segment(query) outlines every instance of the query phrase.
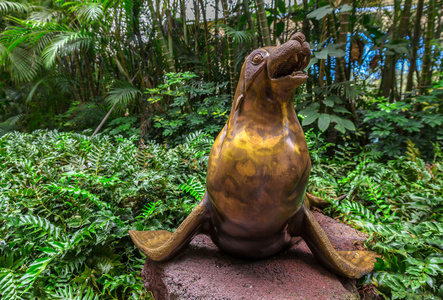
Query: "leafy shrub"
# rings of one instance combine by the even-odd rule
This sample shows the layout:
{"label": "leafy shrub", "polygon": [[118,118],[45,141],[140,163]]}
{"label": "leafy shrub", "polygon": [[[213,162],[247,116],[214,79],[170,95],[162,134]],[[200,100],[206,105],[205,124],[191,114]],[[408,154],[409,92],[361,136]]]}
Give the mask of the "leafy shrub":
{"label": "leafy shrub", "polygon": [[374,110],[370,110],[365,113],[364,125],[369,133],[369,139],[376,150],[392,158],[396,156],[405,154],[404,147],[399,147],[409,139],[419,146],[429,160],[433,147],[431,142],[443,141],[443,108],[441,99],[443,98],[443,80],[435,84],[432,92],[428,95],[421,95],[408,100],[391,103],[384,98],[378,98],[373,101]]}
{"label": "leafy shrub", "polygon": [[[149,299],[139,275],[145,258],[134,246],[127,235],[128,229],[142,230],[175,229],[196,205],[203,195],[207,160],[213,140],[208,134],[197,132],[188,136],[182,145],[169,149],[163,145],[115,136],[98,135],[91,140],[85,135],[52,131],[37,131],[32,134],[10,133],[0,138],[0,296],[4,299]],[[325,154],[332,145],[325,143],[323,137],[311,130],[306,133],[313,163],[309,188],[311,192],[331,200],[332,205],[329,212],[353,224],[371,235],[366,246],[382,255],[373,272],[362,279],[360,283],[374,283],[381,294],[391,299],[412,298],[438,299],[443,296],[443,232],[442,197],[443,169],[439,144],[434,144],[434,160],[426,165],[412,141],[408,142],[405,156],[383,163],[377,162],[377,155],[364,149],[339,148],[334,158],[327,158]],[[347,193],[348,198],[339,202],[329,197]]]}
{"label": "leafy shrub", "polygon": [[168,150],[162,145],[150,142],[138,144],[135,140],[99,135],[90,140],[85,135],[52,131],[37,131],[32,134],[10,133],[0,138],[0,298],[5,299],[134,299],[149,299],[139,275],[145,258],[136,249],[128,237],[128,229],[145,230],[165,229],[173,230],[196,205],[195,199],[186,195],[179,189],[179,185],[188,181],[188,177],[204,178],[208,150],[213,142],[208,136],[198,133],[189,136],[183,145]]}
{"label": "leafy shrub", "polygon": [[154,123],[155,130],[151,133],[152,138],[162,140],[166,139],[173,144],[177,144],[182,143],[188,134],[200,130],[211,135],[218,134],[226,122],[230,109],[231,102],[229,95],[218,93],[228,83],[218,84],[210,82],[195,81],[192,79],[198,76],[188,71],[183,73],[170,73],[166,74],[165,83],[153,89],[148,89],[148,102],[156,104],[159,109],[158,113],[152,117],[151,121]]}
{"label": "leafy shrub", "polygon": [[[368,233],[370,237],[366,244],[371,249],[383,256],[378,260],[374,271],[361,280],[362,283],[372,283],[376,285],[380,293],[389,299],[441,299],[443,295],[443,201],[443,165],[438,154],[430,165],[424,163],[413,143],[409,142],[405,156],[383,163],[376,162],[368,153],[363,152],[349,159],[338,161],[329,160],[313,166],[310,181],[310,187],[317,195],[330,199],[334,215],[348,221]],[[348,194],[347,199],[340,201],[333,200],[330,196]],[[440,153],[437,147],[435,153]]]}

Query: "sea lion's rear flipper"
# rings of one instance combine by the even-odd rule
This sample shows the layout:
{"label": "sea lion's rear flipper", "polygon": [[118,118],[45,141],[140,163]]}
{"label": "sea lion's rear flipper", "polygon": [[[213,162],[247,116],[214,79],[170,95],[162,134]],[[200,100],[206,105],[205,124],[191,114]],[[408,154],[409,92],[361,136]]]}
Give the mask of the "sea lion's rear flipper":
{"label": "sea lion's rear flipper", "polygon": [[369,251],[336,251],[333,247],[328,237],[313,215],[303,205],[302,209],[305,215],[302,222],[302,228],[301,235],[316,258],[318,260],[326,267],[337,274],[345,277],[357,279],[370,272],[374,267],[375,258],[378,257],[376,253]]}
{"label": "sea lion's rear flipper", "polygon": [[[304,204],[309,208],[310,206],[323,207],[331,204],[327,201],[314,195],[307,192],[306,193],[305,203],[307,199],[308,201]],[[345,198],[346,198],[347,195],[345,194],[341,196],[336,198],[332,198],[339,201]]]}
{"label": "sea lion's rear flipper", "polygon": [[205,201],[206,193],[202,201],[173,233],[164,230],[152,231],[139,231],[129,230],[129,235],[136,246],[147,256],[152,260],[157,261],[163,261],[171,258],[179,252],[183,248],[188,245],[194,236],[200,231],[204,224],[209,218],[209,213],[205,205]]}

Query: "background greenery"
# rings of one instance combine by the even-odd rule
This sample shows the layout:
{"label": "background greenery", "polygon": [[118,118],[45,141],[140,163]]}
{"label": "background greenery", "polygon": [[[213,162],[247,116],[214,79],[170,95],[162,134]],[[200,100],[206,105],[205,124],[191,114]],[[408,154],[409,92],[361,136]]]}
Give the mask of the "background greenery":
{"label": "background greenery", "polygon": [[[439,299],[443,297],[442,218],[442,175],[441,150],[443,138],[442,7],[442,0],[343,1],[305,0],[299,5],[289,0],[256,1],[180,0],[159,1],[147,0],[46,0],[0,1],[0,299],[149,299],[139,276],[144,259],[129,240],[127,230],[174,229],[199,201],[204,190],[207,157],[214,138],[227,120],[242,63],[247,54],[257,47],[285,43],[297,30],[304,33],[313,51],[306,84],[297,89],[294,102],[305,131],[313,164],[309,191],[332,201],[332,205],[325,212],[371,234],[366,246],[382,255],[374,271],[359,281],[361,292],[373,291],[381,297],[396,299]],[[348,193],[346,200],[337,203],[330,197]],[[211,7],[216,11],[215,18],[208,18]],[[193,15],[184,13],[190,5]]]}

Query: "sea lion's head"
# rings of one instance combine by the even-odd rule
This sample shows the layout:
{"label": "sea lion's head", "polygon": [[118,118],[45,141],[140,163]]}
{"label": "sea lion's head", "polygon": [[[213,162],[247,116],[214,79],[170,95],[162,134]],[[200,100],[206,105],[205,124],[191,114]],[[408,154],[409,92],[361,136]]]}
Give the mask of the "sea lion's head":
{"label": "sea lion's head", "polygon": [[265,94],[267,98],[272,99],[288,100],[292,99],[292,92],[303,83],[307,80],[308,76],[303,70],[308,66],[311,54],[310,48],[303,34],[298,32],[292,36],[290,40],[280,46],[270,47],[266,47],[254,50],[245,60],[240,77],[240,81],[237,91],[237,101],[236,106],[239,107],[243,99],[249,91],[254,94],[259,95],[261,99]]}

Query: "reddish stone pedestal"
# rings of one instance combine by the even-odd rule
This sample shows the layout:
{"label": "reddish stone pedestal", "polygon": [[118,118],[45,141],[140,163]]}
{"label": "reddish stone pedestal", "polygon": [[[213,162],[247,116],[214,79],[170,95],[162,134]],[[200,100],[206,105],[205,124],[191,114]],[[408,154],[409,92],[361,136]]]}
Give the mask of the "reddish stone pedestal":
{"label": "reddish stone pedestal", "polygon": [[[268,259],[256,261],[238,259],[223,253],[213,244],[209,237],[202,235],[197,235],[185,251],[170,261],[162,263],[154,262],[147,259],[142,272],[142,276],[145,287],[152,292],[156,300],[183,299],[325,299],[360,299],[355,287],[355,280],[350,280],[336,276],[324,268],[316,261],[306,244],[302,241],[289,250]],[[365,235],[345,225],[319,213],[313,213],[330,238],[333,245],[339,250],[350,250],[357,249],[365,239]],[[354,241],[360,242],[355,245]]]}

